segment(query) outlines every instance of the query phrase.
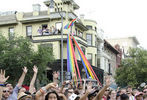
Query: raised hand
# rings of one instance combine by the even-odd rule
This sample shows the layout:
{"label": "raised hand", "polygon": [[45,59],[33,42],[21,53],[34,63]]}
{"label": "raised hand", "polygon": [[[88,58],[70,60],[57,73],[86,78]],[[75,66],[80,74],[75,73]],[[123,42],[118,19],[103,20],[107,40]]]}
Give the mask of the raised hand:
{"label": "raised hand", "polygon": [[0,77],[0,84],[3,84],[8,80],[9,76],[5,77],[5,70],[2,70],[1,68]]}
{"label": "raised hand", "polygon": [[89,83],[88,81],[87,88],[87,92],[89,92],[89,93],[95,90],[93,88],[92,90],[92,85],[93,85],[91,81]]}
{"label": "raised hand", "polygon": [[36,65],[34,65],[33,69],[34,73],[38,73],[38,69]]}
{"label": "raised hand", "polygon": [[111,84],[111,77],[110,76],[106,76],[106,86],[108,86],[108,88]]}
{"label": "raised hand", "polygon": [[22,68],[24,73],[26,74],[28,70],[27,67],[23,67],[25,68]]}
{"label": "raised hand", "polygon": [[55,83],[51,83],[47,85],[49,86],[47,87],[52,88],[56,88],[57,84]]}

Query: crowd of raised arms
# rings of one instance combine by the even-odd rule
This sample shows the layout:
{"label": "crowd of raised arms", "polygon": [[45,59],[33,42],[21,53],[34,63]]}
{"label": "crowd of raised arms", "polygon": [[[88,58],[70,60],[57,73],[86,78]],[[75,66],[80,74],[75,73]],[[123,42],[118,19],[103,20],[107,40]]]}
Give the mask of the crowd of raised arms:
{"label": "crowd of raised arms", "polygon": [[65,81],[60,87],[58,84],[58,72],[54,71],[53,74],[53,82],[46,85],[47,86],[42,87],[38,90],[36,90],[34,83],[35,85],[36,76],[37,78],[38,69],[35,65],[33,68],[34,74],[29,86],[27,88],[23,86],[23,82],[28,71],[27,67],[24,67],[23,70],[22,74],[19,79],[17,83],[13,89],[13,87],[11,83],[9,83],[5,84],[7,80],[9,80],[11,77],[5,75],[5,70],[0,69],[0,100],[147,100],[147,87],[143,87],[145,88],[141,91],[134,89],[132,90],[131,86],[129,86],[126,88],[119,89],[115,90],[109,88],[109,87],[111,83],[110,79],[108,76],[105,80],[105,84],[103,87],[99,88],[94,88],[92,82],[87,83],[86,86],[81,83],[78,83],[78,81],[76,86],[75,87],[73,80],[69,81]]}

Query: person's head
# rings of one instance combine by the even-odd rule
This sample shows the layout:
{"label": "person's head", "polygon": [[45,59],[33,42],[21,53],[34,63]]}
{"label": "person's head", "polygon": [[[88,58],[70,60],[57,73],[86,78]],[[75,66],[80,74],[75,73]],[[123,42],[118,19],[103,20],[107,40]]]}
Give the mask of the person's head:
{"label": "person's head", "polygon": [[93,99],[97,94],[99,91],[100,90],[95,90],[95,91],[89,94],[88,96],[88,100],[93,100]]}
{"label": "person's head", "polygon": [[143,98],[143,93],[141,92],[137,92],[135,95],[136,100],[142,100]]}
{"label": "person's head", "polygon": [[13,87],[12,84],[9,84],[9,83],[5,86],[9,88],[9,89],[11,95],[13,91]]}
{"label": "person's head", "polygon": [[122,89],[121,90],[120,94],[126,94],[126,89],[124,88]]}
{"label": "person's head", "polygon": [[24,92],[26,92],[26,89],[23,87],[19,89],[19,93]]}
{"label": "person's head", "polygon": [[116,92],[117,91],[113,90],[111,91],[110,92],[110,99],[115,100],[116,98]]}
{"label": "person's head", "polygon": [[120,100],[129,100],[129,96],[126,94],[121,94],[120,96]]}
{"label": "person's head", "polygon": [[137,89],[134,89],[132,93],[133,93],[134,97],[136,93],[139,92]]}
{"label": "person's head", "polygon": [[22,92],[18,93],[18,95],[17,100],[32,100],[32,96],[31,95],[24,92]]}
{"label": "person's head", "polygon": [[10,95],[9,87],[4,87],[2,96],[7,99]]}
{"label": "person's head", "polygon": [[129,86],[127,87],[127,91],[131,93],[132,92],[132,88],[133,87]]}
{"label": "person's head", "polygon": [[46,97],[45,95],[45,100],[59,100],[59,98],[58,94],[54,91],[47,93]]}
{"label": "person's head", "polygon": [[72,93],[72,95],[67,99],[70,100],[79,100],[81,98],[79,96],[74,93]]}
{"label": "person's head", "polygon": [[104,95],[104,96],[108,96],[110,91],[110,89],[106,89]]}
{"label": "person's head", "polygon": [[144,89],[143,91],[144,95],[147,95],[147,89]]}

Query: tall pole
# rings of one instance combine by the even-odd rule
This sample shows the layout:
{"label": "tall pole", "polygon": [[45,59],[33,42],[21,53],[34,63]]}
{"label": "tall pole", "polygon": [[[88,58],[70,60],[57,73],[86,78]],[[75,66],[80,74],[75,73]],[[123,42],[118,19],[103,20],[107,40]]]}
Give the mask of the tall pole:
{"label": "tall pole", "polygon": [[[63,14],[61,14],[58,10],[59,15],[60,13],[61,19],[61,84],[62,84],[64,80],[63,79]],[[52,12],[54,8],[54,0],[50,0],[50,6],[49,7]],[[57,4],[56,7],[58,8]]]}
{"label": "tall pole", "polygon": [[63,15],[61,15],[61,82],[63,85]]}

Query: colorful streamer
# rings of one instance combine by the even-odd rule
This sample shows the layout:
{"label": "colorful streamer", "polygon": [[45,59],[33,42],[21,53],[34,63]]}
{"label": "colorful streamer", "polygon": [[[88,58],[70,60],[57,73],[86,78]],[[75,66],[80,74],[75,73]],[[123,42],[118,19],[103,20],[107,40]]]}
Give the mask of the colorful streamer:
{"label": "colorful streamer", "polygon": [[69,25],[69,23],[66,25],[65,25],[64,29],[68,29],[72,26],[73,26],[76,21],[77,18],[73,19],[70,23]]}
{"label": "colorful streamer", "polygon": [[[90,67],[90,70],[88,70],[90,74],[91,72],[89,71],[92,71],[92,75],[93,73],[94,75],[94,79],[95,77],[96,79],[99,83],[101,85],[102,87],[102,85],[96,75],[88,61],[82,51],[78,44],[78,42],[74,39],[76,38],[72,37],[76,45],[76,46],[80,51],[83,56],[83,59],[85,59],[85,63],[86,63],[89,65],[86,67]],[[92,78],[93,74],[92,76],[91,76]]]}
{"label": "colorful streamer", "polygon": [[[102,86],[94,71],[91,66],[84,54],[80,47],[79,47],[78,43],[74,37],[72,35],[72,39],[71,38],[71,37],[68,33],[67,44],[67,70],[68,72],[75,73],[76,77],[75,81],[76,79],[77,81],[77,72],[81,82],[81,78],[79,68],[77,62],[76,55],[75,57],[75,52],[73,46],[72,40],[73,39],[73,40],[75,44],[80,57],[86,73],[87,78],[91,77],[92,79],[96,79],[101,86]],[[74,19],[69,23],[71,24],[67,24],[64,28],[64,29],[68,29],[72,26],[73,26],[76,20],[76,18]]]}

